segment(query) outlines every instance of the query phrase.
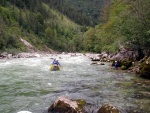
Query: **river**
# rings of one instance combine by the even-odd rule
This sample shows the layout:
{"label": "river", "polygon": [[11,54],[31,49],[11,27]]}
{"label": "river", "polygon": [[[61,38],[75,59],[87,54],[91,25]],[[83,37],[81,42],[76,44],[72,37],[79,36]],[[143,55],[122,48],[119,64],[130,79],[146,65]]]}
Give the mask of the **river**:
{"label": "river", "polygon": [[[64,95],[71,99],[82,99],[86,100],[87,104],[86,109],[89,113],[95,113],[102,105],[106,103],[110,103],[115,106],[123,113],[150,113],[150,97],[141,95],[139,92],[143,92],[150,91],[149,85],[142,85],[150,81],[140,78],[135,75],[127,73],[123,71],[118,70],[114,70],[109,67],[110,63],[105,63],[105,65],[91,65],[91,60],[85,56],[79,55],[74,57],[70,57],[70,55],[50,55],[46,57],[31,58],[7,59],[0,60],[0,113],[16,113],[23,110],[29,111],[33,113],[46,113],[49,106],[60,96]],[[57,58],[61,64],[61,71],[50,71],[49,68],[52,62],[52,58]]]}

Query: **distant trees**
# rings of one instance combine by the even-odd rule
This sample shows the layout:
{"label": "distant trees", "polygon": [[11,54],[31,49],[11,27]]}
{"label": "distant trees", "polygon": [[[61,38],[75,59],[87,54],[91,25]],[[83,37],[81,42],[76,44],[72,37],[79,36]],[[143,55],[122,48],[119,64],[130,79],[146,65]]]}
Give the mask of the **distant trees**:
{"label": "distant trees", "polygon": [[[39,49],[42,51],[46,44],[46,46],[56,50],[63,51],[75,51],[74,47],[77,50],[81,50],[79,45],[82,45],[82,40],[80,40],[81,35],[80,27],[69,20],[58,12],[53,10],[47,5],[45,3],[50,3],[53,1],[45,0],[4,0],[0,1],[0,51],[7,51],[11,49],[13,50],[11,51],[26,51],[26,50],[22,43],[21,45],[20,38],[24,38]],[[58,2],[60,7],[62,5],[61,0]],[[68,24],[69,21],[72,24]],[[71,42],[71,45],[68,43]]]}
{"label": "distant trees", "polygon": [[[100,18],[102,23],[101,23],[95,27],[95,32],[94,34],[94,28],[92,31],[91,27],[86,33],[85,31],[84,38],[85,50],[91,51],[95,52],[95,48],[99,49],[99,51],[116,52],[119,48],[123,47],[136,49],[137,50],[141,50],[145,51],[145,54],[149,54],[150,48],[150,11],[149,9],[150,5],[150,1],[148,0],[110,0],[112,1],[105,0],[104,3],[103,10]],[[96,43],[93,42],[98,42]]]}
{"label": "distant trees", "polygon": [[85,32],[83,38],[84,36],[83,41],[83,46],[85,51],[87,51],[99,53],[102,51],[102,45],[103,47],[102,43],[102,39],[101,38],[97,36],[97,29],[95,28],[89,28],[89,30]]}
{"label": "distant trees", "polygon": [[92,26],[94,26],[99,23],[99,19],[101,10],[102,9],[103,1],[105,0],[83,0],[85,1],[81,0],[49,0],[51,1],[44,0],[49,3],[50,3],[51,7],[54,8],[55,8],[61,12],[65,15],[66,15],[71,19],[77,23],[81,25]]}
{"label": "distant trees", "polygon": [[122,25],[122,31],[123,33],[131,43],[132,45],[138,47],[136,48],[141,48],[147,50],[145,49],[150,49],[150,9],[149,11],[150,5],[150,1],[148,0],[142,0],[130,1],[128,0],[127,3],[131,6],[131,10],[130,14],[126,15],[128,17],[124,23]]}
{"label": "distant trees", "polygon": [[6,5],[6,0],[1,0],[0,3],[3,7],[4,6]]}
{"label": "distant trees", "polygon": [[[81,0],[20,0],[1,0],[0,3],[0,50],[7,51],[5,50],[11,49],[21,51],[26,51],[25,47],[20,43],[19,39],[20,37],[24,38],[37,47],[42,50],[44,48],[44,44],[48,47],[56,50],[63,51],[73,51],[73,52],[85,50],[85,51],[98,52],[104,51],[111,52],[117,52],[118,48],[123,47],[130,47],[134,49],[142,49],[146,51],[145,53],[149,54],[150,46],[150,9],[149,11],[150,4],[150,0],[92,0],[94,1],[88,0],[85,1]],[[81,25],[80,26],[72,22],[63,15],[66,15],[77,23]],[[57,9],[58,11],[54,10]]]}

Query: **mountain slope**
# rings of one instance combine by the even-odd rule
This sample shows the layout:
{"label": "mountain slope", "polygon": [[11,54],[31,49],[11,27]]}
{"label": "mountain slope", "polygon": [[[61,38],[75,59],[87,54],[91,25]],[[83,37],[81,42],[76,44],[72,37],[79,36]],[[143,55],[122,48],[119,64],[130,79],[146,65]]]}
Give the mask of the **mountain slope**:
{"label": "mountain slope", "polygon": [[58,10],[65,15],[66,15],[74,21],[79,24],[85,26],[93,26],[99,23],[100,14],[103,7],[103,4],[104,0],[52,0],[54,1],[49,1],[49,2],[51,6],[52,7]]}
{"label": "mountain slope", "polygon": [[[15,52],[20,51],[27,51],[27,49],[25,45],[20,41],[20,37],[21,38],[27,41],[37,48],[37,49],[42,51],[47,50],[46,48],[48,47],[56,50],[63,51],[73,51],[74,47],[77,44],[82,42],[78,42],[80,41],[75,42],[77,38],[81,37],[82,33],[80,30],[80,26],[76,24],[69,19],[53,9],[52,9],[41,0],[39,3],[37,2],[33,5],[32,2],[21,0],[20,1],[21,3],[19,4],[16,2],[9,0],[5,0],[7,1],[0,2],[0,25],[1,23],[0,30],[0,50],[3,51]],[[75,47],[75,48],[79,50],[81,48],[79,47]],[[32,5],[33,7],[31,8]]]}

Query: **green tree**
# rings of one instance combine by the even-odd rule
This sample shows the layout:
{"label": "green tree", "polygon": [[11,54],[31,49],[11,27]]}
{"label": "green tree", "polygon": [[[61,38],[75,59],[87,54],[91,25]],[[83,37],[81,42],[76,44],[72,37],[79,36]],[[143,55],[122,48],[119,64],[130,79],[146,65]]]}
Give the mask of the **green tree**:
{"label": "green tree", "polygon": [[84,38],[84,42],[83,40],[84,46],[86,51],[94,51],[94,47],[95,37],[95,29],[94,28],[90,28],[86,33],[85,31]]}
{"label": "green tree", "polygon": [[131,13],[128,15],[127,16],[128,18],[123,25],[122,28],[123,33],[131,43],[139,49],[140,48],[146,50],[150,48],[150,44],[149,46],[150,40],[149,41],[150,34],[148,32],[150,29],[150,11],[149,9],[150,5],[150,1],[148,0],[138,0],[134,1],[128,1],[128,2],[131,6]]}

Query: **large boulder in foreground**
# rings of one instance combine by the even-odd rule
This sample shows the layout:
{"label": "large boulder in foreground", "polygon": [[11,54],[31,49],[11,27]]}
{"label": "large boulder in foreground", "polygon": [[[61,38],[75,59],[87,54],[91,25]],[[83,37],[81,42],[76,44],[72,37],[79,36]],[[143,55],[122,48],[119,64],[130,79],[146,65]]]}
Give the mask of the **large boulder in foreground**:
{"label": "large boulder in foreground", "polygon": [[140,66],[140,76],[145,78],[149,78],[150,80],[150,57],[146,59]]}
{"label": "large boulder in foreground", "polygon": [[60,97],[49,107],[48,112],[50,113],[54,112],[63,113],[86,113],[84,109],[83,108],[85,104],[85,101],[81,100],[74,101],[67,98],[68,97],[62,96]]}
{"label": "large boulder in foreground", "polygon": [[97,113],[121,113],[117,108],[110,104],[104,104],[98,111]]}

